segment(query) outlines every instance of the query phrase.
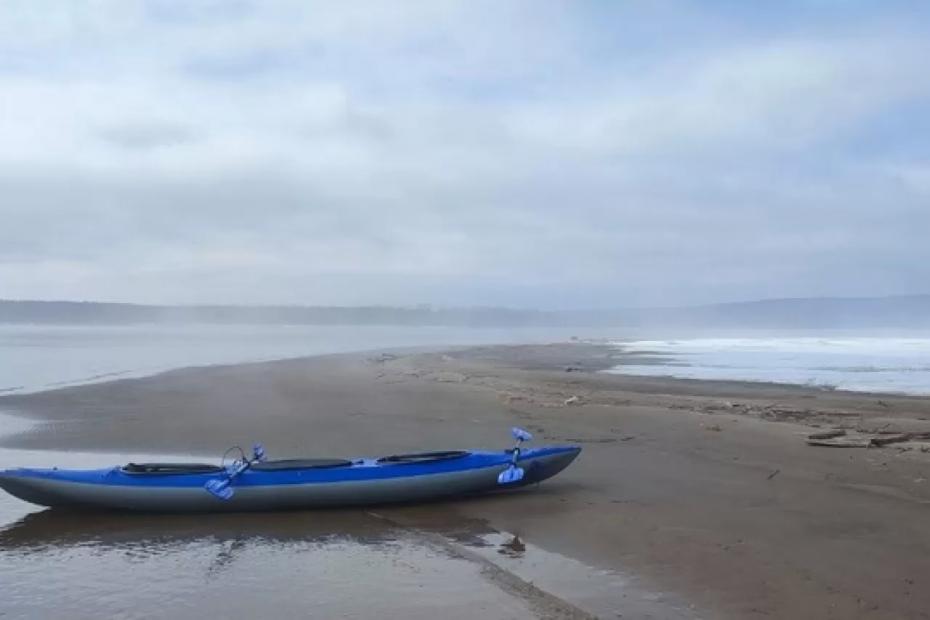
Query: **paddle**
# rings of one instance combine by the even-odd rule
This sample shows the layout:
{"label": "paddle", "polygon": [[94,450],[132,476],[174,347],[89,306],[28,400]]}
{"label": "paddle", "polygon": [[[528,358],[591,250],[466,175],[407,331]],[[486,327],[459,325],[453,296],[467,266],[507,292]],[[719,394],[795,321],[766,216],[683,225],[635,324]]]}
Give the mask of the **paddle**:
{"label": "paddle", "polygon": [[511,433],[516,442],[512,452],[511,462],[508,468],[500,473],[497,480],[500,485],[512,484],[523,479],[525,473],[523,468],[517,466],[517,461],[520,454],[520,446],[523,441],[528,441],[532,439],[532,434],[527,431],[517,427],[512,427]]}
{"label": "paddle", "polygon": [[221,500],[227,501],[233,497],[234,491],[231,485],[232,481],[252,466],[255,462],[260,462],[265,460],[265,454],[263,446],[259,443],[253,444],[253,455],[252,459],[247,459],[244,452],[237,446],[227,451],[227,455],[230,450],[238,448],[241,454],[241,458],[237,459],[227,468],[227,472],[223,478],[208,480],[204,486],[205,490]]}

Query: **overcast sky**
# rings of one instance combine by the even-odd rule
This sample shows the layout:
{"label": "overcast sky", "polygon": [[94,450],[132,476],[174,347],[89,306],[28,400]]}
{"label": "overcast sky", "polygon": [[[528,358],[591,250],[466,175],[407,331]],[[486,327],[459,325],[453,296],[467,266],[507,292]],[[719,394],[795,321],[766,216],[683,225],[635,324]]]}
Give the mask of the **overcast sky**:
{"label": "overcast sky", "polygon": [[528,1],[411,2],[130,1],[42,2],[23,0],[0,4],[0,298],[81,299],[166,303],[437,304],[560,308],[692,303],[788,296],[873,295],[930,291],[930,3],[819,1],[584,2]]}

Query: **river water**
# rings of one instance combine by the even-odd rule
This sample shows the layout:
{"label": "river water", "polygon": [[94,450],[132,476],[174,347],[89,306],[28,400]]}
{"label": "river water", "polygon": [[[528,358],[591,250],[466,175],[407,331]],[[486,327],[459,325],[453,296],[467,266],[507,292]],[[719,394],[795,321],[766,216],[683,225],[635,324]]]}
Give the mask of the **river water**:
{"label": "river water", "polygon": [[470,328],[382,326],[312,326],[176,325],[91,326],[67,326],[0,324],[0,394],[37,391],[85,383],[146,375],[181,367],[252,362],[324,354],[402,347],[563,341],[574,335],[592,335],[583,330],[556,328]]}

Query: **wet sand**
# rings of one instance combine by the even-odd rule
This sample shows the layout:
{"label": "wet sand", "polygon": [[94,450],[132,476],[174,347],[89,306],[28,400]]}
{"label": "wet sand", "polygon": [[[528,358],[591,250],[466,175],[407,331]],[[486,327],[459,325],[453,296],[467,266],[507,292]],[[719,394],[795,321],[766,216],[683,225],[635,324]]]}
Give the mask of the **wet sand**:
{"label": "wet sand", "polygon": [[[508,427],[517,423],[535,432],[539,441],[580,443],[585,449],[580,459],[556,479],[526,492],[431,505],[377,509],[377,514],[395,526],[420,532],[441,531],[445,540],[456,524],[480,522],[493,531],[511,532],[538,549],[624,575],[634,574],[641,588],[693,606],[695,616],[731,618],[922,618],[930,616],[930,454],[914,443],[867,450],[818,448],[804,444],[806,433],[836,427],[871,430],[930,430],[930,399],[831,392],[782,386],[627,377],[596,372],[619,362],[611,348],[568,343],[554,346],[484,347],[450,351],[330,356],[259,364],[179,370],[152,377],[0,399],[0,409],[46,422],[29,431],[2,438],[4,445],[17,448],[167,452],[216,456],[231,444],[262,440],[272,457],[382,454],[405,450],[506,446]],[[579,582],[559,583],[556,566],[533,579],[539,597],[549,594],[575,608],[643,617],[642,607],[625,604],[623,590],[572,599]],[[653,617],[665,617],[659,600]]]}

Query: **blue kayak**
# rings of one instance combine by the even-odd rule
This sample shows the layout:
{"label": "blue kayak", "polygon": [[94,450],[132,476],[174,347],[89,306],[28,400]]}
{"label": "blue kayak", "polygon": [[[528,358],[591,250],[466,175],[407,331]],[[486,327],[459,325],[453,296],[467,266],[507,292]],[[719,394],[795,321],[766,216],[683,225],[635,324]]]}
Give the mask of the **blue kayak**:
{"label": "blue kayak", "polygon": [[90,470],[44,469],[21,468],[0,471],[0,487],[18,498],[43,506],[164,512],[250,511],[316,507],[364,505],[422,501],[517,488],[542,481],[559,473],[577,457],[581,449],[575,446],[519,447],[530,435],[514,428],[517,445],[508,451],[450,451],[394,455],[382,458],[265,460],[262,448],[256,444],[253,458],[242,456],[229,465],[186,463],[145,463]]}

